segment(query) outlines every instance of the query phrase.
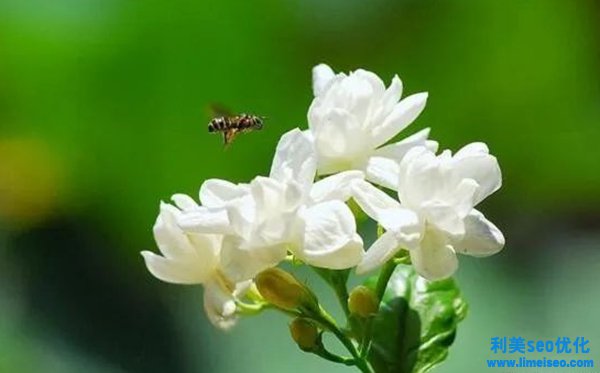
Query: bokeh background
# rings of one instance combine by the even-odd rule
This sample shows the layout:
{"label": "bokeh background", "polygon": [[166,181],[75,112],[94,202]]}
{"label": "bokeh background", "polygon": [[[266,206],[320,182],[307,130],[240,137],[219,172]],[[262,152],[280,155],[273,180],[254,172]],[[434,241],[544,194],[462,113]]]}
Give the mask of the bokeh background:
{"label": "bokeh background", "polygon": [[[202,181],[213,176],[242,182],[267,172],[278,136],[296,126],[304,127],[311,98],[311,66],[325,61],[338,70],[371,69],[388,81],[398,72],[408,93],[429,91],[428,108],[404,135],[431,125],[433,137],[452,150],[476,139],[487,142],[503,167],[504,187],[481,208],[504,232],[508,242],[502,254],[481,261],[462,256],[457,278],[471,307],[447,361],[436,372],[482,372],[490,356],[490,336],[514,336],[536,339],[583,336],[590,340],[591,355],[600,365],[600,291],[600,90],[600,3],[593,0],[371,0],[260,0],[252,1],[0,0],[0,372],[342,372],[347,370],[300,352],[288,336],[286,318],[270,313],[245,320],[227,334],[210,327],[201,308],[201,287],[180,287],[159,282],[145,270],[139,251],[154,248],[151,232],[159,201],[178,191],[195,195]],[[234,109],[269,116],[265,130],[240,137],[228,151],[223,151],[220,138],[206,133],[208,103],[221,101]],[[325,294],[318,279],[300,274]]]}

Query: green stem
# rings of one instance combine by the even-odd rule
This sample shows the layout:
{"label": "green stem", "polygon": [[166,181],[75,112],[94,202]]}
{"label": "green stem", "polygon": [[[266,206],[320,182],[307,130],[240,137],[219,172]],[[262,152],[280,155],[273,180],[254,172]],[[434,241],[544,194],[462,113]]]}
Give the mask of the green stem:
{"label": "green stem", "polygon": [[364,373],[373,373],[372,369],[369,366],[365,359],[362,358],[351,339],[346,336],[339,328],[333,319],[325,310],[321,309],[321,314],[318,320],[314,320],[319,322],[324,329],[329,331],[334,334],[337,338],[344,346],[350,353],[354,359],[354,365]]}
{"label": "green stem", "polygon": [[364,332],[363,336],[359,350],[361,357],[365,359],[368,357],[368,353],[370,349],[371,345],[372,336],[373,328],[373,317],[371,317],[365,321]]}
{"label": "green stem", "polygon": [[312,352],[312,353],[325,359],[333,362],[343,364],[349,366],[354,366],[356,365],[356,361],[354,359],[340,356],[332,353],[323,348]]}
{"label": "green stem", "polygon": [[255,303],[251,304],[240,301],[236,301],[237,308],[237,312],[242,315],[255,315],[267,308],[270,306],[266,303]]}
{"label": "green stem", "polygon": [[375,293],[380,304],[382,300],[389,281],[397,265],[394,260],[390,260],[383,266],[380,272],[376,286]]}
{"label": "green stem", "polygon": [[[375,294],[378,300],[379,304],[381,304],[386,289],[389,281],[397,265],[396,261],[392,259],[387,262],[382,268],[379,275],[376,286],[375,290]],[[369,318],[366,322],[363,338],[360,347],[360,354],[363,359],[368,355],[371,344],[373,324],[373,318]]]}
{"label": "green stem", "polygon": [[347,319],[349,319],[350,313],[348,306],[348,300],[349,294],[345,283],[338,281],[333,280],[329,275],[328,270],[320,269],[322,268],[312,267],[315,272],[332,288],[336,295],[336,297]]}
{"label": "green stem", "polygon": [[348,306],[348,298],[349,296],[347,288],[346,288],[345,284],[341,284],[337,283],[335,284],[331,284],[332,287],[334,291],[346,317],[348,319],[350,315],[349,307]]}

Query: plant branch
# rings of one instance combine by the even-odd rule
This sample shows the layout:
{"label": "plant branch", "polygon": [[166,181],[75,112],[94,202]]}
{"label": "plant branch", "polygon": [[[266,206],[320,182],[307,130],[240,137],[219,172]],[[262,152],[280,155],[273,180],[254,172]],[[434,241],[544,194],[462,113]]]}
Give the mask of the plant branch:
{"label": "plant branch", "polygon": [[324,348],[321,348],[314,351],[311,351],[312,353],[325,359],[333,362],[343,364],[349,366],[354,366],[356,365],[356,361],[352,358],[344,357],[334,354],[328,351]]}
{"label": "plant branch", "polygon": [[334,334],[337,338],[344,346],[350,353],[354,359],[354,365],[364,373],[373,373],[372,369],[371,369],[366,360],[362,358],[351,339],[344,334],[339,328],[333,319],[325,310],[321,309],[321,314],[318,319],[315,320],[326,330],[327,330]]}
{"label": "plant branch", "polygon": [[311,267],[333,290],[335,293],[338,301],[347,319],[349,319],[350,314],[348,306],[348,291],[345,282],[338,281],[336,278],[332,278],[330,273],[327,270],[315,267]]}

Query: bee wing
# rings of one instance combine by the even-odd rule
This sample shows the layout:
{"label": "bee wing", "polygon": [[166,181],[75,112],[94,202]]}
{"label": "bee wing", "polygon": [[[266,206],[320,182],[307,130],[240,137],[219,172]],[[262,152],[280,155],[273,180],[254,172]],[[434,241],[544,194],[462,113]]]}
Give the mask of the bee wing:
{"label": "bee wing", "polygon": [[218,103],[211,103],[209,106],[209,110],[211,118],[222,117],[231,117],[234,115],[232,111],[230,109],[223,105]]}
{"label": "bee wing", "polygon": [[233,141],[239,132],[237,129],[231,129],[224,132],[223,133],[223,140],[225,148],[227,148]]}

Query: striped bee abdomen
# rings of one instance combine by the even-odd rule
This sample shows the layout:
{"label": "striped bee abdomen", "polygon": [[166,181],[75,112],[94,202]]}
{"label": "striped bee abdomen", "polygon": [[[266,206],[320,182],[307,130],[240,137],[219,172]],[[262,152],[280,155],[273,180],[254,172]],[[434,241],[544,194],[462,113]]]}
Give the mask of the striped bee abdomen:
{"label": "striped bee abdomen", "polygon": [[215,118],[210,121],[208,127],[208,131],[211,132],[218,132],[227,130],[231,125],[229,118],[223,117],[218,117],[220,118]]}
{"label": "striped bee abdomen", "polygon": [[213,119],[209,122],[208,129],[209,132],[222,132],[230,130],[240,130],[261,129],[263,124],[261,118],[253,115],[241,114],[241,115],[229,117],[218,117]]}

